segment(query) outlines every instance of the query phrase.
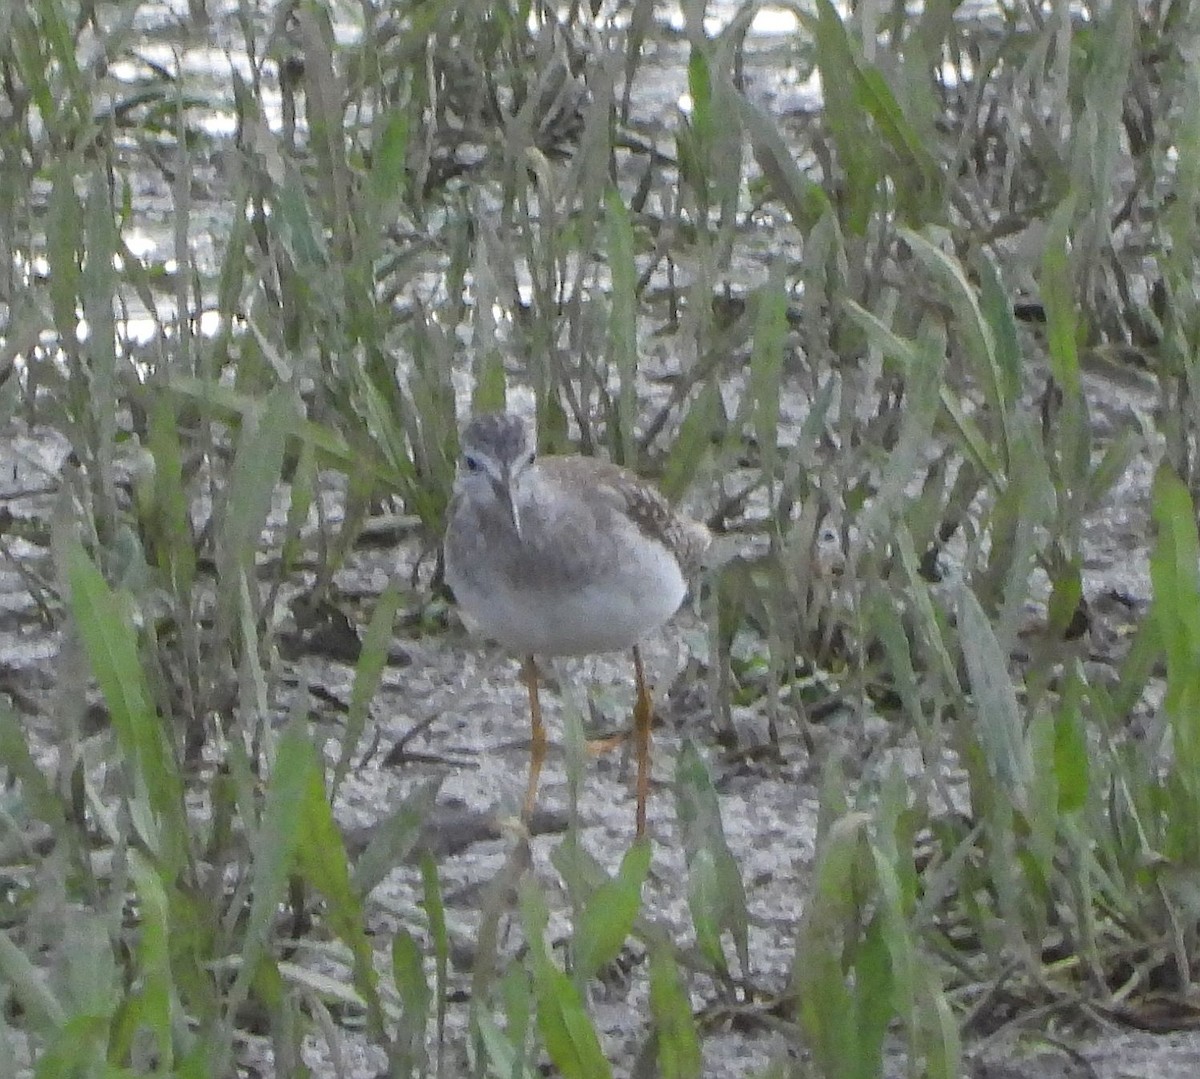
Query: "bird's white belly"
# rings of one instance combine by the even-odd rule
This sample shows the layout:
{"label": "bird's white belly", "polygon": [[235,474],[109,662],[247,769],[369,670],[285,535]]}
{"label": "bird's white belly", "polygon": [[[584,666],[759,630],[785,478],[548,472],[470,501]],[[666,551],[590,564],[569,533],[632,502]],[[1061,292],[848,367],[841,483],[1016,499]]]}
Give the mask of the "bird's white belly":
{"label": "bird's white belly", "polygon": [[449,581],[471,630],[519,654],[577,655],[624,650],[666,622],[680,607],[687,587],[676,560],[656,544],[642,544],[630,562],[578,587],[540,586],[536,583],[519,591],[494,579],[492,588],[480,588],[469,578]]}

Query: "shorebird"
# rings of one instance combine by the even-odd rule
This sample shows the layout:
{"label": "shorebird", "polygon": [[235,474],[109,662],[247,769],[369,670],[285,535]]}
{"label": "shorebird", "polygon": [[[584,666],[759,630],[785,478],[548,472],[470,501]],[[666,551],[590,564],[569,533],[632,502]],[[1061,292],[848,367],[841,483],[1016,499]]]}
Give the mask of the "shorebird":
{"label": "shorebird", "polygon": [[631,649],[636,683],[633,732],[637,765],[636,835],[645,835],[653,706],[637,642],[672,618],[685,597],[688,581],[711,539],[708,528],[673,508],[661,492],[631,471],[600,459],[575,455],[537,456],[535,434],[525,419],[510,413],[491,413],[474,417],[461,434],[461,457],[444,540],[445,574],[468,628],[522,658],[521,679],[528,693],[531,727],[530,766],[522,814],[527,822],[533,813],[546,745],[535,656],[575,656]]}

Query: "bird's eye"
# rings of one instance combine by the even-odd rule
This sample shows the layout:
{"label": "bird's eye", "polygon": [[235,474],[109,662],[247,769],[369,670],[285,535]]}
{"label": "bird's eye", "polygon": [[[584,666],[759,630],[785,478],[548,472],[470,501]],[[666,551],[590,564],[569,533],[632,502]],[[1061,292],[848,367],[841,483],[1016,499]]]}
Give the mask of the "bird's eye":
{"label": "bird's eye", "polygon": [[530,451],[527,455],[524,462],[526,468],[532,465],[535,461],[536,457],[536,451]]}
{"label": "bird's eye", "polygon": [[473,473],[481,470],[481,464],[477,458],[469,454],[464,456],[464,463],[468,471]]}

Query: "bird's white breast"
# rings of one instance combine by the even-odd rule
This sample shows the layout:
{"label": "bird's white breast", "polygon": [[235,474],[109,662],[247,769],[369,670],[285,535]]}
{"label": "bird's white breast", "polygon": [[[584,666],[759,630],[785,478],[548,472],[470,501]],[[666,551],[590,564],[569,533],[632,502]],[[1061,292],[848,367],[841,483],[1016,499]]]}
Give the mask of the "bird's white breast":
{"label": "bird's white breast", "polygon": [[566,573],[562,565],[551,565],[556,555],[526,542],[524,555],[511,574],[496,574],[486,580],[447,561],[447,579],[470,626],[475,632],[493,639],[512,652],[552,655],[579,655],[628,649],[646,635],[662,626],[678,609],[686,593],[686,582],[677,562],[661,544],[638,533],[632,524],[624,527],[617,558],[606,549],[590,562],[584,552],[572,551],[569,566],[578,572]]}

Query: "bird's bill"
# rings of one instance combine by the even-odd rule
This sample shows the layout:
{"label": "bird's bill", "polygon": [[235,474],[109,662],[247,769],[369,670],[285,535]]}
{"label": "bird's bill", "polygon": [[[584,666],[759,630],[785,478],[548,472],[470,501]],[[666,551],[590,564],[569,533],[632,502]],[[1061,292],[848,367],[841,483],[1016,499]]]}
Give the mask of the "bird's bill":
{"label": "bird's bill", "polygon": [[513,490],[510,482],[496,482],[495,487],[497,497],[512,523],[515,532],[520,539],[521,533],[520,514],[515,500],[513,496]]}

